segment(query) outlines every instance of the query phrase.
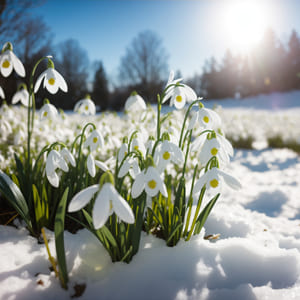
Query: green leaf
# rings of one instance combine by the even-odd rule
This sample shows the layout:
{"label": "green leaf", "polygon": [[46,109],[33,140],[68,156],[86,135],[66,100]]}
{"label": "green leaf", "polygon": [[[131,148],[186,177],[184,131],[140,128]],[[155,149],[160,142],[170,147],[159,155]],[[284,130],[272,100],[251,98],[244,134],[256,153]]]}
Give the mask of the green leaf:
{"label": "green leaf", "polygon": [[[179,223],[174,229],[170,235],[166,242],[166,243],[169,247],[169,244],[171,240],[177,232],[182,229],[183,225],[182,223]],[[175,246],[177,243],[180,237],[180,234],[179,237],[177,241],[174,242],[176,243],[171,246]]]}
{"label": "green leaf", "polygon": [[97,230],[95,230],[93,225],[92,218],[88,213],[88,212],[83,209],[82,210],[82,211],[88,223],[89,227],[88,229],[96,235],[99,240],[103,243],[103,238],[106,238],[114,248],[118,249],[118,247],[117,243],[115,239],[111,233],[105,225],[104,226]]}
{"label": "green leaf", "polygon": [[36,222],[39,230],[42,226],[43,212],[41,206],[41,200],[37,189],[35,185],[33,183],[32,188],[33,193],[34,207]]}
{"label": "green leaf", "polygon": [[68,192],[69,188],[67,187],[59,203],[56,214],[55,219],[54,229],[55,237],[55,242],[57,258],[57,261],[59,269],[59,277],[61,284],[63,288],[67,289],[68,277],[65,254],[64,241],[64,232],[65,214],[67,202]]}
{"label": "green leaf", "polygon": [[18,187],[10,178],[8,178],[10,177],[0,170],[0,191],[3,195],[3,196],[9,203],[18,213],[21,217],[26,223],[28,227],[28,228],[35,236],[34,230],[33,230],[31,221],[28,207],[25,199],[22,193]]}
{"label": "green leaf", "polygon": [[199,234],[209,215],[211,211],[214,206],[220,195],[221,194],[217,194],[214,198],[210,200],[210,201],[205,207],[200,214],[196,222],[195,230],[194,231],[194,235]]}

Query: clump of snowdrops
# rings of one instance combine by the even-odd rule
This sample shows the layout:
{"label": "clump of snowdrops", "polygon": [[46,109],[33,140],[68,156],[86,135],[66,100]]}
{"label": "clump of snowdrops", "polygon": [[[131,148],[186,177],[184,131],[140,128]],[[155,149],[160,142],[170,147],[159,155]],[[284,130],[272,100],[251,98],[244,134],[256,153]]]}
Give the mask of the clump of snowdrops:
{"label": "clump of snowdrops", "polygon": [[[60,89],[67,93],[67,84],[55,67],[51,56],[40,58],[31,72],[29,87],[22,84],[14,97],[13,103],[20,102],[27,107],[27,141],[25,149],[15,154],[15,172],[9,175],[0,170],[0,191],[25,222],[30,232],[38,238],[42,234],[49,254],[49,258],[61,281],[63,287],[67,287],[68,276],[65,258],[63,233],[65,226],[65,216],[91,231],[99,240],[111,257],[112,261],[123,261],[129,263],[138,251],[142,230],[165,240],[167,246],[175,246],[180,240],[189,241],[193,235],[199,234],[221,193],[223,183],[235,189],[240,187],[239,181],[225,171],[233,154],[233,148],[223,134],[221,120],[215,111],[205,108],[193,89],[186,85],[171,72],[167,83],[161,94],[157,96],[156,112],[146,105],[141,96],[134,91],[125,103],[125,117],[129,124],[130,132],[120,140],[116,147],[107,151],[108,143],[112,144],[113,137],[103,136],[103,128],[98,128],[93,122],[85,123],[72,141],[67,144],[63,141],[47,142],[39,152],[32,151],[32,138],[35,128],[35,94],[42,84],[53,95]],[[11,43],[5,43],[0,58],[0,71],[3,76],[9,76],[13,68],[21,76],[26,75],[23,65],[13,53]],[[55,120],[58,116],[57,109],[46,98],[43,106],[39,111],[40,120]],[[74,111],[86,115],[94,115],[96,111],[93,101],[88,96],[76,104]],[[55,259],[51,256],[47,243],[44,228],[54,229],[56,241],[57,271]],[[48,61],[47,69],[34,81],[36,67],[44,60]],[[168,103],[175,107],[175,111],[166,114],[162,113],[162,105]],[[98,159],[101,151],[114,154],[109,160]],[[0,88],[0,97],[5,98],[4,91]]]}

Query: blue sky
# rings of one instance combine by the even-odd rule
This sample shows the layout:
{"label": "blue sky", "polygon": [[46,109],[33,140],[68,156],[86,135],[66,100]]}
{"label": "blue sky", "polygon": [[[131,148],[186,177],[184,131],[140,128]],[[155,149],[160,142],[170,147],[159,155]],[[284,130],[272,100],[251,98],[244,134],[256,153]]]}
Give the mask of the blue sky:
{"label": "blue sky", "polygon": [[[300,34],[300,20],[299,15],[300,1],[294,0],[251,0],[260,14],[250,11],[242,11],[242,20],[232,22],[235,17],[232,13],[236,4],[247,0],[130,0],[47,0],[45,4],[33,10],[33,15],[41,16],[54,34],[54,44],[58,43],[70,38],[76,39],[87,52],[91,62],[97,60],[102,60],[107,73],[112,80],[116,77],[121,56],[125,54],[126,49],[137,34],[144,30],[151,30],[157,33],[162,40],[164,46],[169,55],[169,68],[175,70],[180,70],[185,78],[201,72],[205,59],[215,56],[220,61],[227,48],[235,48],[235,42],[246,38],[240,36],[236,31],[240,27],[239,23],[248,18],[248,23],[252,26],[259,25],[262,31],[266,26],[271,26],[282,41],[287,41],[291,31],[294,27]],[[254,42],[249,43],[247,38],[246,43],[247,50],[253,46]],[[258,23],[259,17],[262,24]]]}

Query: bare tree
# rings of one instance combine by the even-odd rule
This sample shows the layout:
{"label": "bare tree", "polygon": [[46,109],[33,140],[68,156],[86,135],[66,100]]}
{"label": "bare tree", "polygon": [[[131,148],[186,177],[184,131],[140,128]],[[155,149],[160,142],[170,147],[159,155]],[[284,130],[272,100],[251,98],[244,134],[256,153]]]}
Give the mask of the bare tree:
{"label": "bare tree", "polygon": [[1,38],[5,40],[9,39],[10,41],[14,40],[17,36],[18,32],[23,27],[24,23],[28,18],[30,14],[30,9],[37,6],[43,4],[46,0],[0,0],[0,34]]}
{"label": "bare tree", "polygon": [[133,39],[125,54],[121,59],[119,70],[119,80],[123,85],[132,86],[140,90],[149,101],[149,98],[167,77],[168,66],[167,62],[168,56],[165,49],[162,44],[162,40],[153,32],[148,30],[140,33]]}
{"label": "bare tree", "polygon": [[88,90],[87,85],[88,74],[89,66],[89,61],[88,56],[86,50],[81,47],[78,41],[73,39],[69,39],[59,44],[57,49],[58,57],[54,57],[55,66],[64,77],[68,85],[68,94],[62,93],[55,100],[57,103],[57,105],[63,108],[73,108],[74,104],[82,97],[84,97]]}

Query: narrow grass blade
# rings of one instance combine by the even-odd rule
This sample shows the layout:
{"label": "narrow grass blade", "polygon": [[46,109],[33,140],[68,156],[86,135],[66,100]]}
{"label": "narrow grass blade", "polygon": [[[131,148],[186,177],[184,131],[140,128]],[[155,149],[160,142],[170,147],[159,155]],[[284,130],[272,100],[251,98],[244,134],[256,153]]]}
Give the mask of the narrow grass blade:
{"label": "narrow grass blade", "polygon": [[65,214],[67,202],[68,192],[69,188],[66,188],[66,189],[59,203],[56,214],[55,219],[54,229],[55,237],[56,252],[57,256],[57,261],[59,269],[59,277],[61,284],[63,288],[67,289],[68,277],[68,275],[65,255],[64,240],[64,232]]}

